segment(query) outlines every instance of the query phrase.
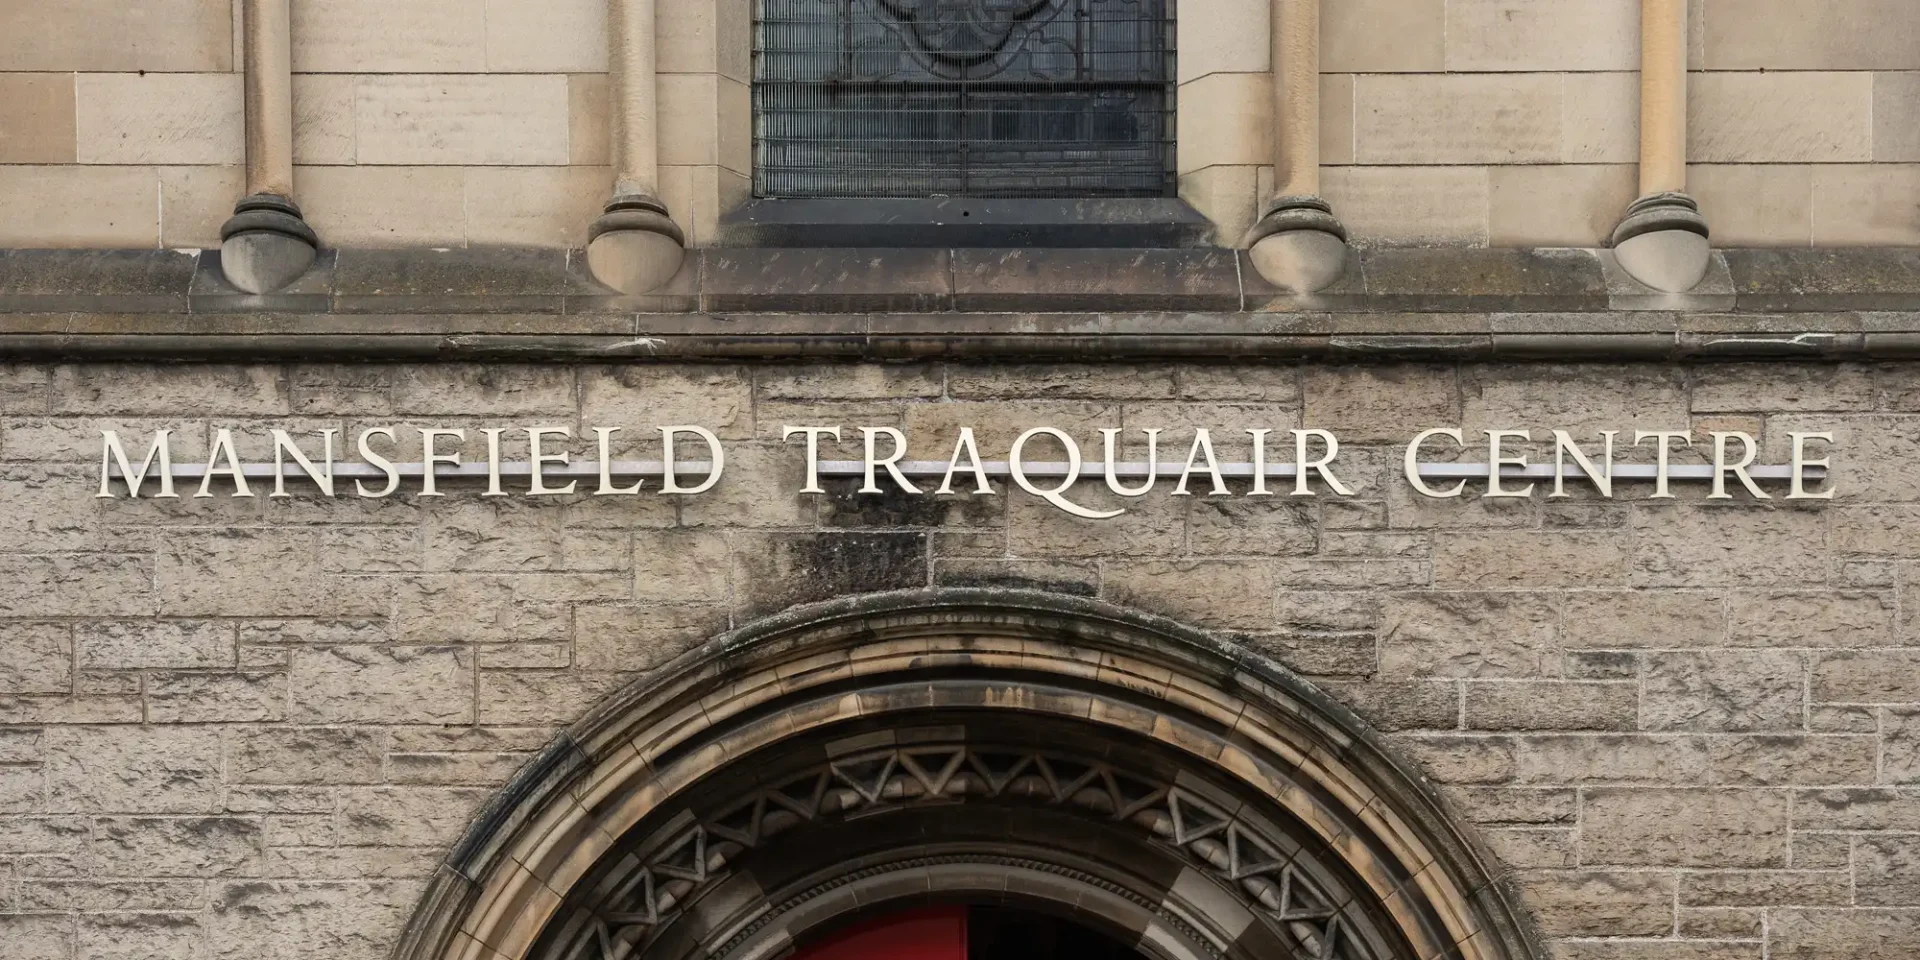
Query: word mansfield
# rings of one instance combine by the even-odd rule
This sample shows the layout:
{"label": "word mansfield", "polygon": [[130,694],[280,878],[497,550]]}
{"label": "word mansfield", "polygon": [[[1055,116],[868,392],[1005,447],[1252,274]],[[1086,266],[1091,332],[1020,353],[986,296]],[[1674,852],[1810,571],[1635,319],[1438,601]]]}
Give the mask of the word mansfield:
{"label": "word mansfield", "polygon": [[[362,430],[354,442],[358,461],[336,461],[340,430],[322,430],[303,442],[281,429],[269,429],[272,464],[243,464],[230,429],[215,430],[205,465],[174,465],[169,430],[156,431],[136,467],[117,431],[103,431],[98,497],[114,498],[118,479],[133,498],[152,480],[160,497],[177,497],[175,479],[198,483],[193,497],[214,497],[217,480],[231,497],[253,497],[253,482],[271,483],[270,497],[288,497],[287,481],[307,481],[332,498],[350,483],[351,494],[364,498],[392,497],[410,480],[418,497],[443,496],[440,480],[485,480],[484,496],[638,495],[657,479],[648,492],[695,496],[720,484],[727,465],[724,443],[701,425],[660,426],[660,460],[615,460],[612,451],[622,428],[592,427],[598,460],[575,462],[564,447],[576,438],[568,426],[475,429],[485,443],[483,460],[467,460],[468,429],[418,428],[423,463],[396,463],[400,431],[390,426]],[[1036,427],[1019,434],[1001,460],[984,460],[972,427],[959,428],[946,460],[907,460],[908,438],[895,427],[858,427],[861,460],[822,460],[822,440],[852,441],[851,430],[827,426],[787,426],[782,435],[805,446],[806,481],[800,493],[825,494],[822,477],[859,478],[861,494],[994,495],[990,480],[997,477],[1076,516],[1105,519],[1125,509],[1092,510],[1074,497],[1073,485],[1096,475],[1120,498],[1144,497],[1165,479],[1173,496],[1276,496],[1355,495],[1337,436],[1324,429],[1290,429],[1284,441],[1265,428],[1233,431],[1235,451],[1248,450],[1249,460],[1224,462],[1217,456],[1213,430],[1197,428],[1182,457],[1163,461],[1159,429],[1102,429],[1102,460],[1088,463],[1074,437],[1058,428]],[[1473,442],[1484,462],[1424,461],[1422,455],[1464,455],[1470,440],[1460,428],[1432,428],[1418,432],[1403,448],[1403,475],[1414,491],[1429,498],[1460,498],[1475,481],[1486,498],[1532,496],[1538,480],[1552,482],[1547,497],[1566,497],[1570,478],[1611,499],[1616,480],[1652,481],[1651,498],[1670,498],[1673,481],[1710,481],[1710,499],[1730,499],[1728,480],[1737,481],[1753,499],[1772,499],[1758,480],[1786,481],[1786,499],[1829,499],[1834,489],[1808,490],[1807,481],[1824,479],[1831,462],[1809,457],[1809,443],[1832,444],[1831,432],[1790,433],[1791,459],[1787,465],[1754,465],[1759,444],[1741,431],[1710,433],[1710,463],[1672,463],[1670,452],[1693,444],[1689,432],[1634,430],[1631,447],[1650,447],[1653,464],[1614,462],[1621,430],[1602,431],[1583,446],[1565,430],[1550,430],[1551,464],[1531,462],[1526,451],[1536,438],[1527,430],[1485,430]],[[503,461],[502,438],[526,441],[528,460]],[[1144,452],[1144,460],[1122,459],[1125,444]],[[692,446],[704,448],[701,460],[679,458]],[[1270,444],[1292,458],[1269,458]]]}

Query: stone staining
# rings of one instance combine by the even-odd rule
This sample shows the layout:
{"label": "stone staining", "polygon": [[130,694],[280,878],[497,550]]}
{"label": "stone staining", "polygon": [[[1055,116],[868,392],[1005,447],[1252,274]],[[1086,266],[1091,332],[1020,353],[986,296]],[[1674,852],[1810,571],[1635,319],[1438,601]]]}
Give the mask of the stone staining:
{"label": "stone staining", "polygon": [[221,266],[228,282],[245,293],[262,294],[283,288],[306,272],[316,257],[318,238],[293,200],[293,123],[290,0],[246,0],[243,9],[244,47],[244,94],[246,137],[246,196],[237,204],[234,215],[222,228]]}

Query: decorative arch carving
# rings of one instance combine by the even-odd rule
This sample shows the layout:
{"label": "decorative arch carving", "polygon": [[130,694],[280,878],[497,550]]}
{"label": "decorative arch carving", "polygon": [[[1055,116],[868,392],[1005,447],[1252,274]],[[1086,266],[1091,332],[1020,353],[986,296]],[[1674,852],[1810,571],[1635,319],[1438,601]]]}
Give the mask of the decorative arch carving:
{"label": "decorative arch carving", "polygon": [[395,960],[609,960],[776,956],[805,932],[885,903],[1009,897],[1137,938],[1143,953],[1164,958],[1287,957],[1302,960],[1534,960],[1544,956],[1511,895],[1434,795],[1345,708],[1266,659],[1173,622],[1085,599],[1010,591],[934,590],[868,596],[796,609],[718,638],[627,686],[563,734],[488,807],[440,869],[395,952]]}

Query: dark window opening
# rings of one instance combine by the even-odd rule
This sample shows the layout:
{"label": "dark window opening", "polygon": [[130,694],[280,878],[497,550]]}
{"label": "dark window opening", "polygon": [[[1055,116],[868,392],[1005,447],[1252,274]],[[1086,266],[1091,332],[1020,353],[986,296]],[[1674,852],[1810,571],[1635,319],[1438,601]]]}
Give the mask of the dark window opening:
{"label": "dark window opening", "polygon": [[1107,935],[1068,920],[1034,911],[998,906],[955,906],[899,911],[870,918],[810,938],[800,944],[790,960],[1144,960],[1140,952]]}
{"label": "dark window opening", "polygon": [[764,198],[1093,197],[1163,197],[1174,192],[1172,0],[761,0],[754,41],[754,194]]}

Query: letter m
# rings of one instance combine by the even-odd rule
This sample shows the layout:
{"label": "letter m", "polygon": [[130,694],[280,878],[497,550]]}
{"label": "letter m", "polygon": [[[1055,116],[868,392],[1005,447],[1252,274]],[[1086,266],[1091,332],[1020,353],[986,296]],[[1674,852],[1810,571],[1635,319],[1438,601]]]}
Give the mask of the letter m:
{"label": "letter m", "polygon": [[157,477],[160,487],[159,498],[170,498],[178,496],[174,493],[169,442],[170,429],[163,429],[156,432],[154,440],[137,472],[131,465],[116,431],[103,429],[103,450],[101,459],[100,486],[95,498],[114,498],[110,482],[116,474],[125,481],[131,497],[139,498],[141,488],[157,461]]}

